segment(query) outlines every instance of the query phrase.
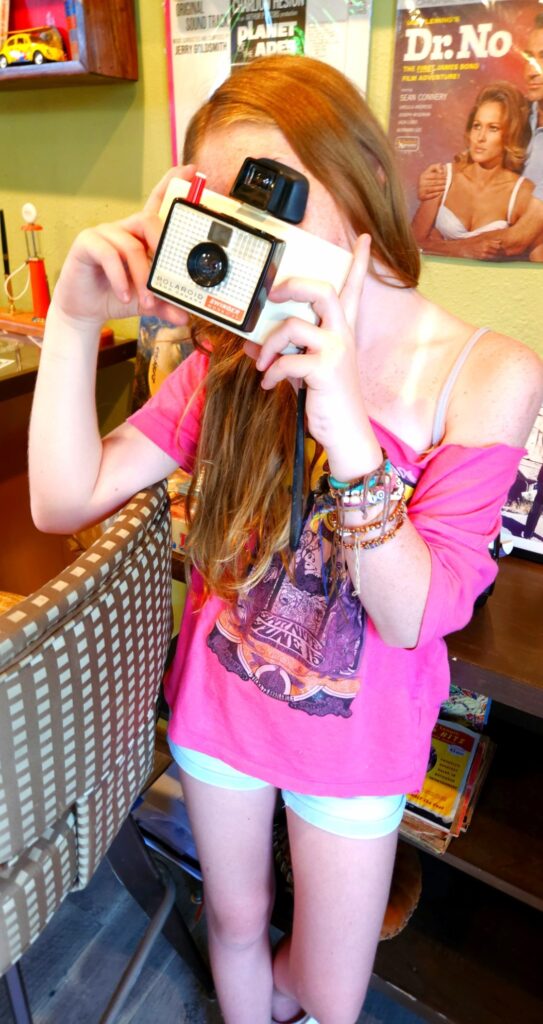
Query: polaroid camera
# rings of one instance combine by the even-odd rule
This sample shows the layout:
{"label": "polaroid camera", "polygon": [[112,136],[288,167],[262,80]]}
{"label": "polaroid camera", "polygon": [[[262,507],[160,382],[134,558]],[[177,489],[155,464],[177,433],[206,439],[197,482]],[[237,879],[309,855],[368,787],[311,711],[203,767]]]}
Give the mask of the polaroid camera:
{"label": "polaroid camera", "polygon": [[172,178],[159,213],[165,223],[149,276],[148,288],[157,295],[235,333],[261,344],[278,321],[294,316],[316,324],[317,318],[310,304],[291,301],[279,304],[267,301],[271,286],[294,275],[330,282],[338,292],[343,287],[353,257],[345,250],[293,226],[302,220],[306,207],[309,185],[305,176],[273,160],[246,158],[228,198],[203,188],[205,177],[197,174],[192,182]]}

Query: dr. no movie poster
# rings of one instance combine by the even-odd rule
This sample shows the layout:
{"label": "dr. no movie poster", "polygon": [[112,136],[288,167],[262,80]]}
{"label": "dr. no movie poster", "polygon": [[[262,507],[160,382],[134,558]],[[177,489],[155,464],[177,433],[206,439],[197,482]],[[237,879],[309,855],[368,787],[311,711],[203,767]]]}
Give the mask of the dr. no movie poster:
{"label": "dr. no movie poster", "polygon": [[423,252],[442,256],[497,261],[529,261],[543,264],[543,5],[536,0],[495,0],[437,3],[398,0],[390,134],[403,177],[416,240]]}

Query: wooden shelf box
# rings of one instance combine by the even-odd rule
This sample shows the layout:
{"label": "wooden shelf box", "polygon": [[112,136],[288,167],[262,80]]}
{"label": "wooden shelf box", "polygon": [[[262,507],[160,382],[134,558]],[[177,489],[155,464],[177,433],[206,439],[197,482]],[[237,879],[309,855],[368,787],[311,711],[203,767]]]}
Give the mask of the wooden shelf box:
{"label": "wooden shelf box", "polygon": [[[49,13],[53,13],[54,21],[63,38],[69,60],[49,63],[10,65],[0,72],[0,89],[76,84],[96,84],[138,80],[138,60],[134,0],[54,0],[46,5]],[[11,0],[9,30],[23,30],[44,24],[43,4],[36,0],[18,6],[17,0]]]}

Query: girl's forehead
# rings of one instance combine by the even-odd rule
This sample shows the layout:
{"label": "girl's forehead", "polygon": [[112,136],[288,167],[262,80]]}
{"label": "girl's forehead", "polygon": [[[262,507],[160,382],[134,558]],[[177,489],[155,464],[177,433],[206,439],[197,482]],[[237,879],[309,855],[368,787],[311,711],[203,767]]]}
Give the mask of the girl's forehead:
{"label": "girl's forehead", "polygon": [[340,212],[331,193],[302,163],[280,130],[274,126],[243,122],[227,127],[208,131],[193,157],[197,169],[206,175],[208,189],[228,196],[243,162],[248,157],[257,160],[264,158],[273,159],[305,174],[309,182],[309,197],[304,218],[299,226],[304,229],[348,250],[352,248],[354,237],[345,217]]}
{"label": "girl's forehead", "polygon": [[199,170],[207,175],[209,187],[216,191],[223,191],[226,186],[230,187],[247,156],[256,159],[268,158],[277,160],[295,169],[304,170],[301,162],[279,129],[271,125],[253,124],[245,122],[208,131],[194,156],[193,161]]}

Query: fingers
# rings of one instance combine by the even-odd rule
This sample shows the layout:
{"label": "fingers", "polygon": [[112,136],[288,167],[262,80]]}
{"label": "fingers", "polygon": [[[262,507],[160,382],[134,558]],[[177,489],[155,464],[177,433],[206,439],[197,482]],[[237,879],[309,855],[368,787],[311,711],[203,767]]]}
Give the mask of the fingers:
{"label": "fingers", "polygon": [[328,333],[323,328],[296,317],[289,317],[282,321],[268,336],[263,344],[259,346],[255,358],[257,369],[266,370],[278,356],[282,354],[287,347],[315,351],[322,351],[325,337]]}
{"label": "fingers", "polygon": [[[266,369],[258,357],[256,361],[256,368],[263,370],[261,386],[264,390],[272,390],[280,381],[287,380],[300,382],[304,381],[315,390],[319,390],[323,370],[320,353],[315,350],[309,351],[307,347],[303,352],[287,354],[274,359]],[[318,330],[314,326],[312,330]]]}
{"label": "fingers", "polygon": [[256,362],[258,358],[261,351],[261,347],[259,344],[248,339],[243,342],[243,350],[245,354]]}
{"label": "fingers", "polygon": [[344,328],[344,315],[337,293],[331,284],[323,281],[317,281],[299,277],[291,277],[274,286],[268,297],[274,303],[286,302],[290,300],[311,305],[316,316],[325,328],[338,331]]}
{"label": "fingers", "polygon": [[103,294],[109,288],[116,299],[127,308],[123,311],[117,312],[117,316],[127,316],[142,312],[161,316],[177,324],[187,324],[190,318],[188,314],[150,292],[147,287],[150,263],[149,250],[155,250],[162,223],[156,218],[137,214],[123,221],[102,225],[82,232],[74,245],[74,255],[77,262],[99,275],[104,275],[100,285],[100,276],[95,281]]}
{"label": "fingers", "polygon": [[419,179],[418,192],[418,196],[421,201],[428,201],[440,197],[445,187],[446,179],[446,170],[444,165],[440,163],[434,163],[425,168]]}
{"label": "fingers", "polygon": [[194,174],[196,169],[195,165],[190,164],[188,165],[176,165],[169,169],[152,190],[144,206],[144,213],[154,215],[158,214],[168,186],[171,180],[175,177],[190,181]]}
{"label": "fingers", "polygon": [[107,231],[99,238],[104,246],[103,253],[107,262],[102,263],[106,272],[110,261],[114,262],[113,252],[118,260],[122,262],[128,271],[127,275],[131,290],[135,293],[142,308],[147,307],[149,293],[147,289],[147,282],[149,271],[149,261],[145,244],[118,225],[110,225]]}
{"label": "fingers", "polygon": [[113,244],[103,229],[97,228],[84,230],[76,240],[73,247],[73,255],[78,263],[89,267],[103,274],[114,295],[122,302],[129,302],[132,296],[132,286],[121,251]]}

